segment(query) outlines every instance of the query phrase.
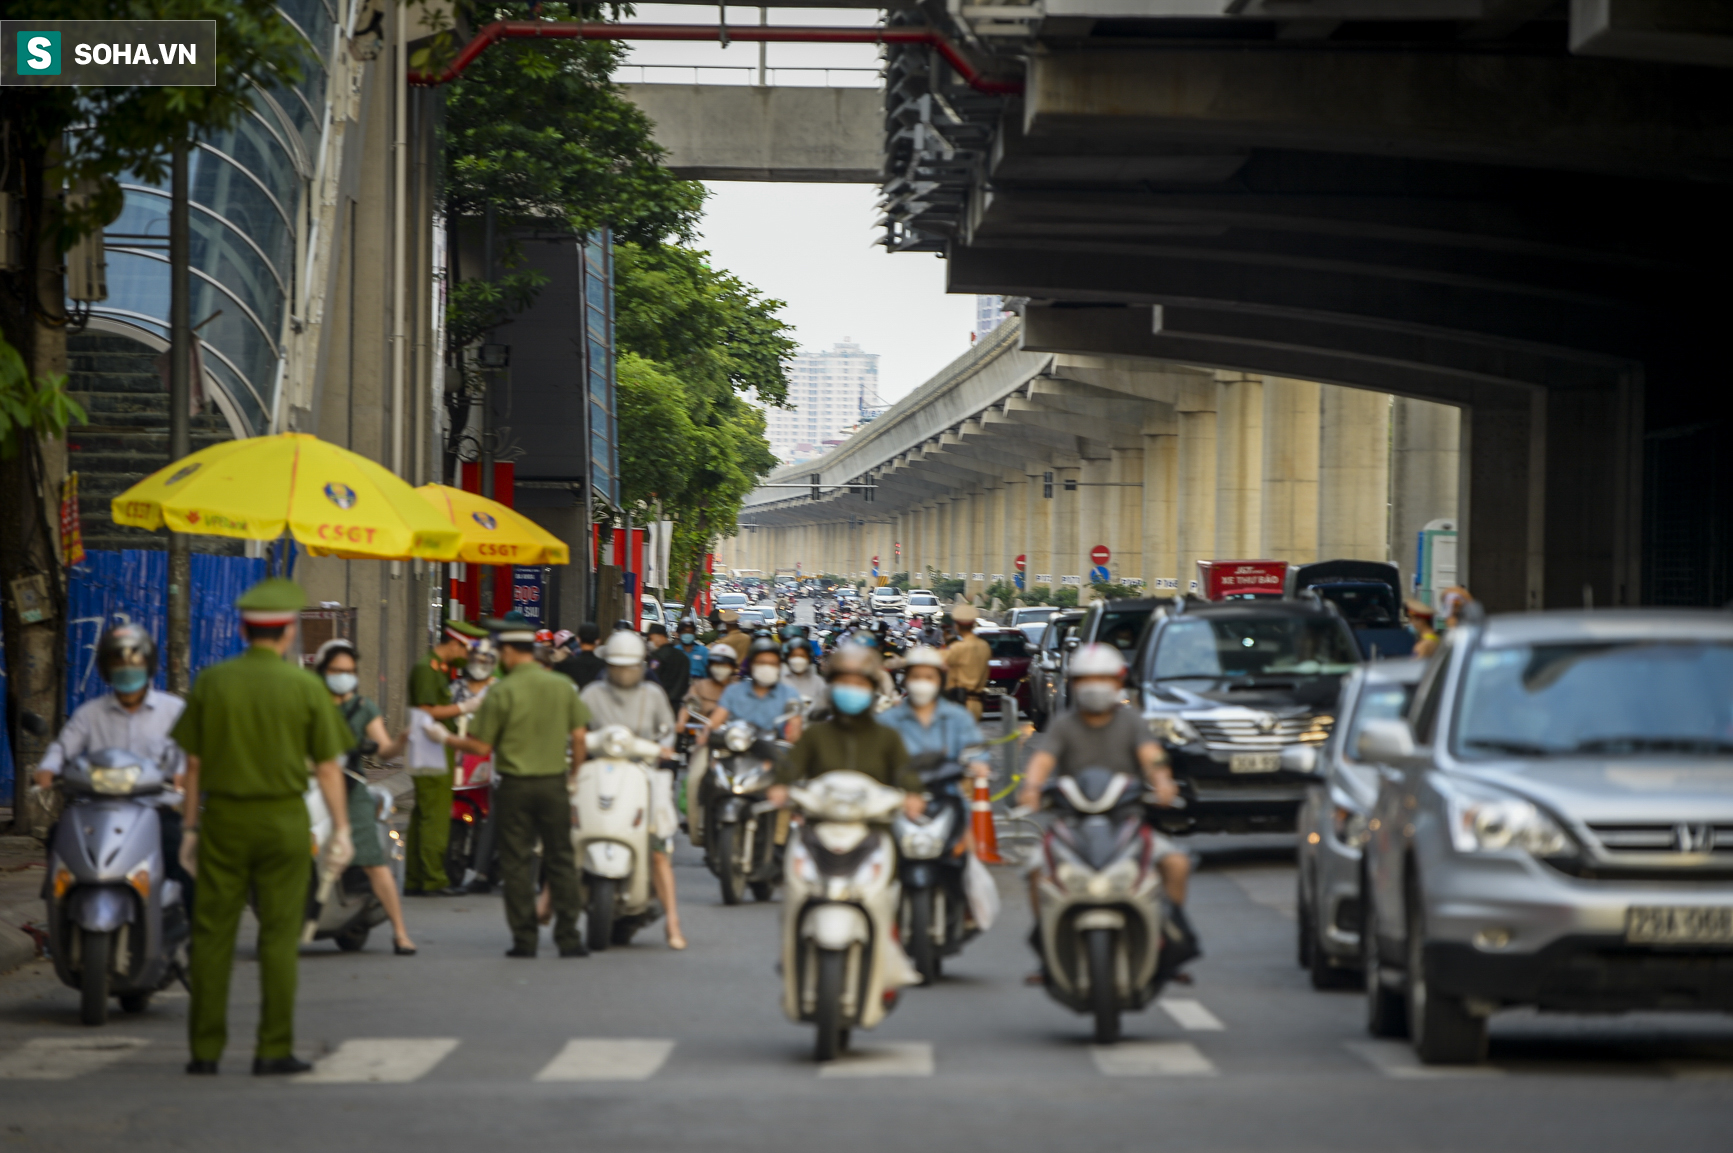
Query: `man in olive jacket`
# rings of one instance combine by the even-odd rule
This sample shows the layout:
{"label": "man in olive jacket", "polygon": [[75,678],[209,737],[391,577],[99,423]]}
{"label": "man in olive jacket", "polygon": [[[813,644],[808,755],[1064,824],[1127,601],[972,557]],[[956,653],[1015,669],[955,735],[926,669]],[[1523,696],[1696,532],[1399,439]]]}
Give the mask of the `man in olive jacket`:
{"label": "man in olive jacket", "polygon": [[785,762],[778,768],[778,783],[769,790],[768,799],[777,804],[785,803],[788,784],[834,771],[855,771],[908,793],[904,806],[912,816],[925,811],[920,776],[911,769],[908,754],[899,734],[875,721],[870,710],[876,695],[875,656],[861,647],[849,645],[836,651],[825,665],[832,710],[832,718],[807,726]]}

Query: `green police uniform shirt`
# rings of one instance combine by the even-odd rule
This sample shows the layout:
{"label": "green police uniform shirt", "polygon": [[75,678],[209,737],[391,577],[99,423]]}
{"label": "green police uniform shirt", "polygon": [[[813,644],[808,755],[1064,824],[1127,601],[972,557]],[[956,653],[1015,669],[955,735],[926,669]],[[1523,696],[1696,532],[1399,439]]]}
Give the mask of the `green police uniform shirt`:
{"label": "green police uniform shirt", "polygon": [[[413,707],[438,707],[452,704],[450,669],[430,652],[427,657],[412,667],[409,682],[409,704]],[[447,718],[442,722],[449,731],[457,731],[455,718]]]}
{"label": "green police uniform shirt", "polygon": [[566,772],[571,765],[568,749],[571,731],[586,728],[591,715],[569,679],[544,668],[537,662],[527,661],[514,667],[492,686],[470,723],[469,736],[493,747],[496,766],[501,773],[512,776],[543,776]]}
{"label": "green police uniform shirt", "polygon": [[318,677],[284,660],[267,645],[254,645],[241,655],[205,669],[195,680],[185,709],[171,735],[184,751],[200,758],[200,787],[210,796],[243,799],[299,797],[308,786],[308,761],[316,764],[335,759],[355,743],[347,725]]}

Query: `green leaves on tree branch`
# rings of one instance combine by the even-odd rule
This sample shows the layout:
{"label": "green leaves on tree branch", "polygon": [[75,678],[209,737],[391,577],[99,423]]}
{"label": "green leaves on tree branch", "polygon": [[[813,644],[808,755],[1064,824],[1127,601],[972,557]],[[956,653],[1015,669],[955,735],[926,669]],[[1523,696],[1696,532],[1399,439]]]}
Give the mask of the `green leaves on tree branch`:
{"label": "green leaves on tree branch", "polygon": [[0,459],[10,459],[17,454],[24,433],[46,438],[59,438],[73,422],[83,423],[88,419],[85,411],[66,391],[67,378],[60,374],[52,374],[32,379],[21,355],[13,346],[0,339]]}

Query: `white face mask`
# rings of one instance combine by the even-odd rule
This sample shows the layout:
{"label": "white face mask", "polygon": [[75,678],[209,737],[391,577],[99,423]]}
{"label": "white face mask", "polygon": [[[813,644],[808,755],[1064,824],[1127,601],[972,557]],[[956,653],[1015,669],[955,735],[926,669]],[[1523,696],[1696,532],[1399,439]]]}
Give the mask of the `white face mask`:
{"label": "white face mask", "polygon": [[939,687],[938,683],[929,679],[909,680],[904,687],[909,698],[915,705],[923,707],[933,703],[939,694]]}
{"label": "white face mask", "polygon": [[810,667],[811,663],[808,658],[801,656],[793,656],[788,659],[788,665],[791,672],[797,675],[804,674]]}
{"label": "white face mask", "polygon": [[779,666],[766,663],[761,663],[753,666],[751,672],[752,679],[758,686],[769,687],[775,685],[780,680],[781,670]]}
{"label": "white face mask", "polygon": [[1120,686],[1111,683],[1089,682],[1074,685],[1072,694],[1078,706],[1082,711],[1090,713],[1101,713],[1109,711],[1119,703],[1121,695]]}
{"label": "white face mask", "polygon": [[728,683],[733,677],[734,669],[725,664],[710,667],[709,674],[712,679],[719,683]]}

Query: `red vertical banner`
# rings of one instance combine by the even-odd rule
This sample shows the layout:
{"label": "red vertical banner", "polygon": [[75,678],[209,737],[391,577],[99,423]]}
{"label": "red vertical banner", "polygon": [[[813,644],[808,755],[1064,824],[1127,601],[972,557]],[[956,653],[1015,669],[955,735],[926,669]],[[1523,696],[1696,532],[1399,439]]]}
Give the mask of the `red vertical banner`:
{"label": "red vertical banner", "polygon": [[[480,566],[466,563],[462,566],[463,576],[452,580],[451,599],[463,606],[465,619],[472,621],[484,616],[502,616],[512,609],[513,570],[511,566],[494,566],[494,604],[486,611],[480,605]],[[515,464],[511,462],[496,462],[494,466],[494,500],[508,507],[514,507]],[[478,462],[463,462],[460,471],[460,486],[463,491],[481,493],[481,472]]]}

